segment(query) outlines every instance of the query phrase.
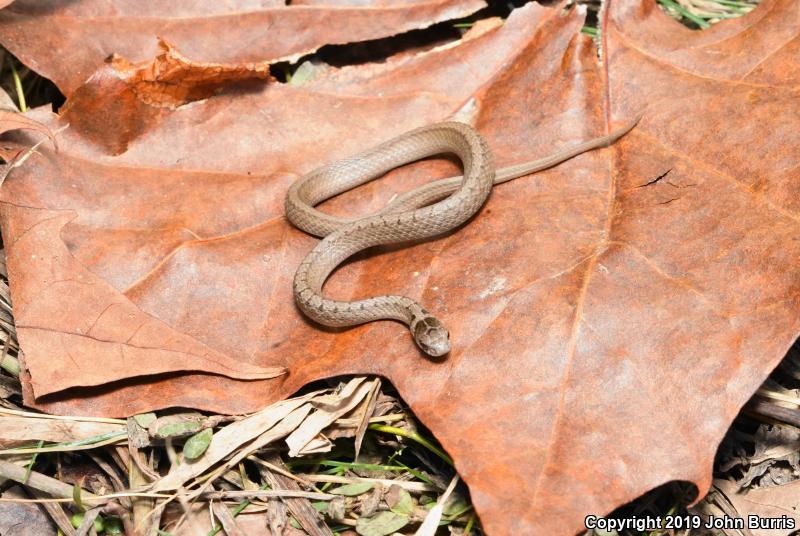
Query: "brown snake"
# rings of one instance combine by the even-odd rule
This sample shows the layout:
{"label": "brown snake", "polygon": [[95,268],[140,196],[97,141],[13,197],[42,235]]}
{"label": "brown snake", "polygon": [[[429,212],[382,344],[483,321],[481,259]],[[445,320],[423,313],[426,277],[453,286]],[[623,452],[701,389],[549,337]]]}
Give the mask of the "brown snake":
{"label": "brown snake", "polygon": [[[290,187],[285,200],[285,215],[296,227],[315,236],[324,237],[302,262],[294,276],[293,289],[296,302],[305,315],[321,324],[334,327],[351,326],[381,319],[399,320],[408,326],[418,346],[430,356],[442,356],[450,351],[449,335],[443,324],[415,301],[405,296],[380,296],[348,302],[329,299],[322,295],[323,284],[336,267],[355,253],[373,246],[424,239],[446,232],[462,224],[481,208],[494,185],[549,168],[584,152],[612,143],[636,126],[638,119],[607,135],[585,141],[543,158],[500,169],[495,173],[492,155],[488,145],[475,129],[465,123],[449,122],[433,124],[406,133],[358,155],[323,166],[305,175]],[[360,218],[341,218],[318,211],[313,207],[326,200],[372,180],[399,166],[442,153],[455,154],[463,163],[464,175],[435,181],[398,196],[377,213]]]}

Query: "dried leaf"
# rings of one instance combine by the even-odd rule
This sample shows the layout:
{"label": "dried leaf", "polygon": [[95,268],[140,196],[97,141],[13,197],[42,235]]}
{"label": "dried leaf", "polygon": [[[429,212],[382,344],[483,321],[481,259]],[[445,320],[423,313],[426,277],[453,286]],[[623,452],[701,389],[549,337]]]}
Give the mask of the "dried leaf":
{"label": "dried leaf", "polygon": [[175,489],[217,463],[244,444],[260,437],[264,440],[268,437],[278,439],[295,428],[308,413],[309,408],[304,406],[308,397],[301,397],[277,403],[248,417],[225,426],[214,435],[208,449],[201,457],[193,462],[174,466],[170,472],[153,486],[154,491]]}
{"label": "dried leaf", "polygon": [[234,81],[269,78],[269,63],[235,65],[211,64],[197,64],[186,58],[172,45],[163,39],[159,39],[159,53],[153,61],[134,66],[126,59],[117,55],[112,56],[111,64],[142,102],[155,106],[173,108],[194,101],[210,97],[221,88]]}
{"label": "dried leaf", "polygon": [[414,502],[409,492],[395,485],[390,488],[390,490],[387,496],[387,502],[392,512],[401,515],[411,516],[414,511]]}
{"label": "dried leaf", "polygon": [[[46,534],[51,534],[55,533],[55,527],[39,505],[27,503],[0,502],[0,534],[12,536],[40,536]],[[26,501],[30,499],[19,486],[13,486],[3,492],[1,496],[5,501],[15,499]]]}
{"label": "dried leaf", "polygon": [[6,109],[0,109],[0,134],[11,131],[18,130],[30,130],[38,132],[48,137],[51,141],[56,149],[59,149],[54,135],[50,128],[35,120],[27,116],[15,111],[10,111]]}
{"label": "dried leaf", "polygon": [[[157,216],[153,222],[163,231],[130,231],[142,222],[138,217],[113,230],[115,223],[109,229],[105,223],[89,234],[98,238],[116,236],[111,242],[102,238],[97,250],[83,239],[70,235],[65,239],[68,244],[83,244],[92,251],[91,257],[105,259],[99,264],[85,265],[89,258],[80,253],[68,254],[69,250],[58,245],[65,244],[60,234],[46,238],[47,233],[31,235],[53,243],[60,252],[55,252],[58,282],[47,287],[44,278],[37,275],[36,263],[11,277],[18,282],[17,287],[23,289],[27,287],[26,281],[34,285],[28,290],[34,294],[17,296],[15,303],[19,304],[17,315],[22,331],[30,334],[26,350],[29,355],[28,364],[34,379],[28,387],[35,386],[37,395],[41,396],[75,386],[62,374],[54,374],[54,368],[39,359],[40,351],[47,351],[47,355],[62,353],[65,345],[70,349],[70,354],[77,366],[94,376],[81,375],[80,383],[84,385],[118,380],[131,374],[120,371],[120,367],[133,367],[137,369],[133,376],[158,374],[169,369],[184,370],[188,367],[212,373],[224,371],[230,375],[230,368],[241,368],[222,355],[212,354],[206,360],[203,355],[209,351],[207,344],[217,344],[223,341],[249,341],[256,344],[244,350],[246,354],[261,355],[259,339],[248,336],[202,338],[207,342],[203,344],[192,335],[184,337],[185,333],[199,334],[204,329],[216,329],[213,321],[205,316],[206,307],[196,307],[193,315],[184,316],[185,320],[199,320],[198,329],[178,326],[179,333],[172,331],[158,320],[162,316],[148,307],[146,316],[134,303],[141,303],[137,296],[146,285],[147,272],[159,264],[151,264],[154,259],[147,260],[127,249],[135,244],[136,251],[153,251],[160,258],[174,247],[187,251],[181,244],[188,239],[187,246],[195,240],[198,232],[210,236],[219,231],[211,229],[203,230],[197,224],[202,220],[188,221],[195,215],[204,214],[208,207],[195,206],[186,212],[179,211],[181,215],[177,220],[169,220],[177,215],[173,207],[192,197],[183,192],[166,204],[163,197],[150,207],[169,207],[167,221]],[[272,114],[294,107],[302,109],[312,123],[303,127],[294,119],[276,117],[281,129],[273,134],[263,132],[264,123],[258,120],[251,135],[220,135],[215,137],[218,141],[248,139],[247,144],[240,147],[238,157],[225,160],[225,165],[234,165],[240,168],[240,184],[230,190],[232,184],[228,178],[214,185],[204,173],[202,181],[186,180],[189,176],[172,177],[185,185],[192,184],[192,191],[198,185],[209,188],[209,200],[218,211],[218,193],[222,187],[233,193],[237,191],[246,196],[230,202],[241,215],[241,208],[247,206],[258,210],[244,219],[240,217],[231,218],[223,214],[218,218],[201,218],[205,222],[215,225],[225,222],[231,223],[226,232],[254,225],[271,235],[273,231],[295,243],[299,235],[295,233],[286,234],[285,223],[271,220],[271,214],[263,212],[263,207],[273,211],[281,206],[280,197],[287,182],[284,177],[277,181],[265,181],[263,177],[249,178],[245,170],[251,169],[250,164],[262,166],[264,162],[260,155],[267,147],[258,144],[269,139],[269,144],[290,142],[295,143],[286,132],[287,125],[305,133],[316,132],[312,125],[320,126],[322,117],[343,109],[344,115],[334,121],[343,125],[351,121],[347,105],[356,102],[363,112],[369,114],[390,114],[392,127],[399,132],[415,124],[407,119],[418,115],[413,110],[420,111],[425,121],[434,119],[436,114],[446,114],[459,108],[460,102],[487,81],[515,55],[517,46],[530,39],[529,35],[546,16],[548,11],[532,7],[521,10],[502,27],[452,49],[431,52],[417,59],[418,67],[423,71],[439,64],[444,72],[432,73],[426,80],[416,77],[418,88],[432,83],[436,76],[449,81],[453,66],[468,57],[475,57],[479,67],[465,83],[451,86],[448,90],[457,89],[459,93],[442,102],[445,106],[436,105],[426,93],[418,93],[409,98],[401,96],[412,93],[413,86],[402,87],[391,79],[410,69],[408,61],[394,62],[395,72],[385,81],[390,85],[376,90],[385,96],[370,98],[325,97],[331,90],[324,86],[322,92],[308,96],[307,91],[288,90],[284,87],[270,87],[264,95],[246,96],[236,100],[237,105],[225,109],[270,109]],[[87,164],[87,159],[98,158],[104,164],[94,170],[103,177],[97,185],[101,188],[110,187],[106,194],[91,194],[94,199],[110,199],[114,197],[113,191],[121,185],[105,174],[116,165],[121,165],[119,179],[130,185],[133,162],[130,158],[140,158],[135,154],[146,145],[148,155],[154,156],[161,147],[168,148],[169,158],[174,160],[179,152],[186,152],[175,147],[175,141],[184,139],[191,144],[198,142],[185,136],[168,133],[169,129],[161,134],[171,141],[167,143],[160,142],[153,144],[151,139],[141,138],[127,153],[113,160],[106,161],[83,142],[78,129],[71,129],[63,134],[69,139],[70,151],[75,160],[70,160],[80,168]],[[280,262],[282,256],[274,247],[284,248],[279,242],[269,245],[257,240],[246,239],[245,243],[255,246],[254,268],[265,269],[273,274],[272,278],[253,273],[256,279],[246,281],[241,278],[242,270],[238,268],[236,277],[242,285],[233,285],[246,294],[233,293],[229,298],[239,300],[246,295],[255,298],[252,302],[253,307],[261,307],[260,289],[265,281],[282,293],[274,302],[281,310],[270,317],[282,318],[289,314],[291,326],[286,329],[293,332],[299,328],[306,330],[306,334],[296,333],[291,337],[299,342],[306,337],[317,337],[318,332],[297,316],[289,295],[285,295],[286,286],[275,281],[276,271],[265,260]],[[198,378],[187,378],[190,383],[180,390],[186,400],[165,400],[171,396],[161,389],[164,383],[183,382],[182,378],[162,378],[153,384],[150,377],[129,391],[134,397],[129,402],[115,401],[113,407],[135,409],[137,403],[146,402],[150,396],[144,391],[152,390],[158,400],[168,405],[179,405],[210,408],[223,400],[230,405],[234,398],[242,404],[237,411],[252,410],[272,395],[256,384],[250,384],[244,388],[252,391],[233,398],[227,396],[229,389],[225,388],[217,396],[220,400],[216,401],[201,389],[199,393],[194,387]],[[374,130],[361,128],[360,141],[351,136],[347,138],[350,148],[342,148],[339,135],[329,128],[327,133],[318,132],[322,139],[329,140],[324,144],[303,142],[302,147],[316,149],[326,146],[323,152],[339,150],[344,154],[374,139]],[[41,306],[52,307],[65,301],[54,295],[65,291],[69,296],[69,314],[47,314],[47,318],[58,317],[70,324],[70,318],[83,318],[78,325],[40,326],[37,318],[41,314],[38,310]],[[199,115],[189,121],[209,124],[209,114],[219,116],[216,110],[217,103],[212,100],[197,106],[181,108],[173,113],[171,117]],[[173,180],[160,171],[152,176],[154,183],[147,185],[140,181],[141,193],[149,191],[154,193]],[[300,356],[295,351],[274,347],[267,343],[264,348],[269,349],[262,359],[271,360],[279,356]],[[239,326],[249,332],[265,322],[256,315],[242,314],[237,319],[246,323]],[[83,191],[84,186],[78,187],[79,183],[89,186],[82,180],[76,180],[67,169],[61,166],[58,174],[66,174],[59,183],[76,185],[75,189]],[[38,251],[37,259],[43,259],[41,251],[47,249],[44,244],[34,245],[23,239],[15,248],[20,254],[29,246]],[[304,159],[303,167],[310,167],[324,158],[320,155],[311,154]],[[138,352],[137,344],[152,350],[152,358],[144,359]],[[120,270],[107,263],[115,258],[120,260],[125,259],[125,267]],[[174,342],[165,354],[159,355],[157,348],[163,346],[162,341]],[[22,174],[24,170],[14,170],[20,174],[13,182],[20,186],[26,181]],[[49,222],[53,229],[62,227],[67,222],[56,219]],[[197,151],[191,149],[192,158],[209,153],[206,147]],[[174,287],[188,290],[201,288],[200,283]],[[281,166],[278,158],[268,162],[274,172]],[[13,234],[15,226],[9,222],[4,226],[4,232]],[[197,161],[185,161],[191,167],[204,167],[204,163]],[[294,260],[286,258],[285,270],[292,271]],[[222,351],[239,355],[240,350],[227,346]],[[93,174],[85,169],[75,169],[83,178]],[[166,235],[158,236],[177,222],[181,226],[174,231],[166,231]],[[287,154],[296,152],[292,147],[277,148],[279,153],[288,150]],[[330,336],[319,341],[327,347],[334,338]],[[387,94],[387,88],[397,87],[398,95]],[[237,151],[221,148],[222,154],[234,155]],[[243,118],[264,118],[263,114],[249,114]],[[79,276],[78,280],[90,284],[72,283],[72,276]],[[265,227],[257,225],[265,219],[273,222]],[[266,189],[261,193],[253,192],[252,186]],[[350,71],[355,78],[361,77],[365,73]],[[112,210],[116,216],[128,212],[124,210]],[[308,106],[317,106],[321,104],[317,112],[312,112]],[[25,305],[38,294],[31,308]],[[579,25],[578,17],[572,17],[572,25]],[[241,154],[245,146],[253,155]],[[197,349],[196,359],[187,349]],[[175,359],[179,350],[182,356],[179,364]],[[314,243],[309,238],[302,238],[304,244]],[[10,198],[18,198],[17,192],[9,192]],[[122,385],[116,396],[128,390]],[[220,380],[206,377],[205,381],[217,382]],[[207,163],[221,164],[216,158]],[[223,303],[216,296],[212,303]],[[212,240],[213,243],[221,244],[227,241]],[[322,123],[331,125],[330,118]],[[170,307],[176,303],[170,297]],[[118,347],[110,341],[120,341]],[[124,295],[125,288],[134,284]],[[110,213],[98,220],[106,220]],[[123,240],[123,235],[134,241]],[[286,390],[295,388],[286,384]],[[203,135],[203,145],[208,139]],[[93,403],[96,410],[103,410]],[[366,75],[373,69],[365,69]],[[135,259],[146,260],[142,264]],[[65,260],[69,266],[61,265]],[[92,332],[84,336],[85,330]],[[160,333],[154,337],[154,330]],[[303,348],[302,355],[308,355]],[[115,356],[107,363],[109,356]],[[6,209],[12,206],[7,202]],[[268,245],[266,254],[263,248]],[[251,286],[258,281],[257,287]],[[166,242],[159,241],[166,237]],[[163,333],[161,327],[167,328]]]}
{"label": "dried leaf", "polygon": [[736,483],[727,480],[715,479],[714,486],[729,499],[736,510],[734,517],[743,518],[750,534],[754,536],[771,536],[779,533],[778,531],[789,533],[791,529],[800,527],[800,482],[793,482],[784,486],[746,490],[742,491]]}
{"label": "dried leaf", "polygon": [[[26,402],[48,411],[108,414],[181,406],[236,413],[250,411],[293,392],[308,381],[345,373],[376,373],[388,378],[455,459],[488,534],[577,532],[587,514],[609,511],[666,480],[683,479],[708,489],[714,449],[735,415],[791,345],[800,327],[797,154],[800,138],[797,109],[797,2],[767,0],[747,16],[698,33],[684,29],[648,1],[610,0],[603,30],[603,70],[591,40],[578,35],[585,14],[530,4],[513,12],[504,25],[462,42],[372,65],[329,70],[300,87],[270,84],[250,93],[220,95],[173,110],[143,111],[141,129],[115,157],[74,128],[60,136],[61,154],[44,149],[12,172],[2,191],[2,221],[19,335],[30,377],[23,385]],[[411,295],[439,314],[450,328],[455,351],[444,362],[432,362],[417,354],[405,329],[385,321],[347,330],[323,330],[301,318],[291,299],[291,274],[316,241],[289,227],[282,217],[282,198],[290,182],[324,162],[348,156],[416,126],[451,117],[468,117],[486,137],[500,166],[540,156],[637,116],[648,108],[636,130],[612,148],[583,155],[553,170],[499,186],[469,225],[437,240],[358,257],[338,271],[325,290],[343,299],[394,292]],[[408,167],[325,206],[335,213],[369,213],[398,191],[459,171],[450,161],[439,159]],[[286,367],[292,374],[273,381],[241,381],[256,367]],[[204,54],[162,32],[194,61],[239,64]],[[117,136],[113,123],[86,120],[98,135]],[[55,128],[63,119],[41,111],[32,116]],[[100,76],[93,91],[121,82]],[[72,375],[53,365],[53,356],[62,356]],[[640,440],[617,441],[622,428]],[[80,102],[69,113],[80,118]]]}
{"label": "dried leaf", "polygon": [[310,440],[297,452],[297,456],[309,456],[309,455],[326,453],[332,451],[333,443],[329,439],[321,435],[318,435]]}
{"label": "dried leaf", "polygon": [[753,454],[746,454],[725,464],[725,467],[743,466],[744,474],[738,483],[743,489],[752,486],[755,480],[762,487],[779,486],[798,479],[800,475],[800,430],[792,427],[775,425],[760,425],[754,437],[755,446]]}
{"label": "dried leaf", "polygon": [[[433,0],[403,3],[387,7],[357,6],[327,7],[323,5],[291,6],[265,6],[246,0],[231,0],[224,2],[193,2],[182,5],[171,2],[62,2],[55,0],[17,0],[11,8],[0,11],[0,43],[25,64],[35,66],[36,71],[54,82],[68,98],[114,52],[133,62],[147,61],[158,53],[154,35],[172,43],[188,57],[200,63],[236,64],[297,59],[327,44],[339,44],[381,38],[473,13],[485,5],[481,0]],[[70,51],[69,61],[51,51],[55,49]]]}
{"label": "dried leaf", "polygon": [[[319,408],[307,418],[286,440],[290,456],[297,456],[321,431],[343,415],[355,408],[371,391],[372,383],[364,383],[364,378],[355,378],[339,393],[325,397],[318,397],[313,404]],[[314,451],[313,447],[309,451]]]}

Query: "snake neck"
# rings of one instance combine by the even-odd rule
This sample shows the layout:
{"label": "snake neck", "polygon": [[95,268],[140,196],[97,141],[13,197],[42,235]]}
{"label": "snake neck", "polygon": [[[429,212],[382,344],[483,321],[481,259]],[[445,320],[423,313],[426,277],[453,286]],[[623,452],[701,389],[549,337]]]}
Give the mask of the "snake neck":
{"label": "snake neck", "polygon": [[404,296],[380,296],[354,301],[341,301],[329,299],[323,296],[317,285],[310,285],[306,277],[308,266],[301,266],[296,275],[294,283],[294,293],[297,304],[304,314],[316,322],[331,327],[341,327],[365,323],[377,320],[397,320],[407,325],[417,346],[428,355],[435,357],[446,355],[450,350],[449,333],[440,321],[412,299]]}

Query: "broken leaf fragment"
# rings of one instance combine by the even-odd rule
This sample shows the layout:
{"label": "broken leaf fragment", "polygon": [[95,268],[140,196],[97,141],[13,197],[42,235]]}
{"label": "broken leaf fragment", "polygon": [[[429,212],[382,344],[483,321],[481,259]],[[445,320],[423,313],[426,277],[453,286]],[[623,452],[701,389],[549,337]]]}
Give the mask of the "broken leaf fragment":
{"label": "broken leaf fragment", "polygon": [[111,65],[142,102],[153,106],[171,108],[190,102],[207,98],[230,86],[231,83],[246,80],[271,80],[269,62],[234,64],[204,63],[192,61],[184,56],[171,44],[163,39],[158,39],[159,52],[154,60],[137,64],[133,64],[124,57],[114,54],[110,60]]}
{"label": "broken leaf fragment", "polygon": [[415,505],[410,493],[406,490],[397,486],[393,486],[390,489],[389,495],[387,495],[387,502],[391,511],[399,515],[411,516],[413,514]]}
{"label": "broken leaf fragment", "polygon": [[21,113],[6,109],[0,109],[0,134],[11,131],[18,130],[28,130],[37,132],[49,138],[56,150],[58,149],[57,141],[53,132],[50,128],[39,122]]}
{"label": "broken leaf fragment", "polygon": [[194,434],[203,427],[205,417],[198,413],[183,413],[160,417],[153,421],[148,427],[148,431],[153,438],[160,439],[184,437]]}
{"label": "broken leaf fragment", "polygon": [[[17,0],[13,5],[0,11],[0,43],[25,64],[37,66],[37,72],[54,82],[67,98],[114,53],[137,63],[150,60],[159,52],[153,36],[158,36],[172,43],[195,62],[234,65],[295,60],[328,44],[341,44],[383,38],[471,14],[487,5],[481,0],[425,0],[384,6],[356,5],[329,6],[323,5],[275,5],[247,0],[228,0],[224,2],[62,2],[50,0]],[[52,50],[70,51],[69,61]]]}

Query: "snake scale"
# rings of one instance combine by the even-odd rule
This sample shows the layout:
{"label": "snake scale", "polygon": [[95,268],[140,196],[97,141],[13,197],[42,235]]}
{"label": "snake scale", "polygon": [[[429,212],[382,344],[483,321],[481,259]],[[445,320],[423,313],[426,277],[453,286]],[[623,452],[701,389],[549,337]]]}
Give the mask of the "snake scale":
{"label": "snake scale", "polygon": [[[584,141],[540,159],[495,170],[491,151],[487,143],[473,127],[459,122],[436,123],[408,132],[355,156],[325,165],[307,174],[291,185],[285,199],[285,214],[291,223],[305,232],[323,238],[301,263],[294,277],[293,290],[296,303],[305,315],[323,325],[334,327],[350,326],[382,319],[397,320],[406,324],[419,348],[430,356],[443,356],[450,351],[449,333],[442,323],[415,301],[407,297],[387,295],[352,301],[339,301],[325,297],[322,292],[324,282],[340,263],[356,253],[373,246],[425,239],[441,234],[461,225],[481,208],[495,185],[552,167],[577,155],[612,143],[632,129],[639,119],[607,135]],[[341,218],[318,211],[314,207],[324,201],[381,176],[394,168],[428,157],[445,153],[456,155],[463,164],[463,177],[453,177],[434,181],[396,197],[378,212],[361,218]]]}

